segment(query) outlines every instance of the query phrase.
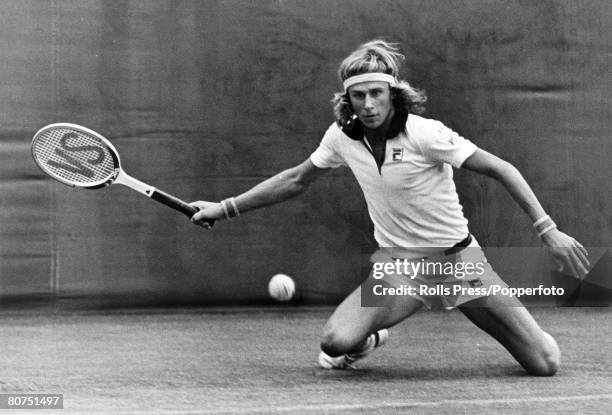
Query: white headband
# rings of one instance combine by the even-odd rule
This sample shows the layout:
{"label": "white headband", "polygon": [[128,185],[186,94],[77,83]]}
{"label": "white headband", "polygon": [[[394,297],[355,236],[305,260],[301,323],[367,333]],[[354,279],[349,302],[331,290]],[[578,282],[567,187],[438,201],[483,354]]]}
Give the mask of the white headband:
{"label": "white headband", "polygon": [[373,72],[369,73],[365,73],[349,77],[343,82],[344,90],[347,91],[349,87],[359,83],[379,81],[388,83],[392,86],[396,85],[397,81],[395,77],[389,74],[378,72]]}

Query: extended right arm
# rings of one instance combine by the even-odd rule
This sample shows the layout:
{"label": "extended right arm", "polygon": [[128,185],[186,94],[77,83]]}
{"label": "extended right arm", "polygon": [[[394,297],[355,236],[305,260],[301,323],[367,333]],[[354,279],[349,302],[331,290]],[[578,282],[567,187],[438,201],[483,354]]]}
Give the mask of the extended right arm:
{"label": "extended right arm", "polygon": [[[323,169],[316,167],[308,158],[306,161],[294,167],[281,172],[270,178],[260,183],[241,195],[235,197],[236,206],[241,214],[251,210],[281,202],[294,197],[304,192],[310,184],[323,174],[327,169]],[[203,225],[202,221],[208,219],[222,219],[226,217],[221,203],[216,203],[201,201],[190,203],[201,210],[191,218],[196,224]]]}

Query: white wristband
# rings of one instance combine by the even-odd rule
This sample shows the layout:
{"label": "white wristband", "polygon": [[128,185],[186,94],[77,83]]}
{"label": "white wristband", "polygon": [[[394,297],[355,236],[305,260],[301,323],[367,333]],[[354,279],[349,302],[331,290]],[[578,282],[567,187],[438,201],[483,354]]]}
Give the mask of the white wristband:
{"label": "white wristband", "polygon": [[222,206],[226,219],[231,219],[230,215],[229,214],[228,208],[225,200],[224,200],[220,202]]}
{"label": "white wristband", "polygon": [[552,223],[552,224],[548,226],[539,232],[537,236],[540,237],[544,235],[546,233],[553,229],[557,228],[556,224]]}
{"label": "white wristband", "polygon": [[234,197],[231,197],[229,200],[234,210],[235,214],[235,216],[240,216],[240,213],[237,207],[237,205]]}
{"label": "white wristband", "polygon": [[550,219],[552,220],[549,215],[545,215],[533,223],[533,227],[535,228],[539,225],[544,222],[548,219]]}

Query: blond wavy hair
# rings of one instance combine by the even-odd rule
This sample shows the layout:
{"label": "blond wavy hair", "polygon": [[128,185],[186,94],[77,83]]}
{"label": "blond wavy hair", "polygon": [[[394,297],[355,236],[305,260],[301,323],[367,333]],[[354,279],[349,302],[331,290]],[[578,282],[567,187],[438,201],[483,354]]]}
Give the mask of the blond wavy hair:
{"label": "blond wavy hair", "polygon": [[[374,40],[361,45],[342,61],[338,70],[338,74],[342,82],[352,76],[372,72],[388,73],[398,79],[400,63],[406,58],[400,52],[396,43],[391,43],[381,40]],[[399,80],[397,84],[391,87],[395,109],[398,113],[409,114],[407,113],[421,114],[425,111],[424,104],[427,98],[424,92],[411,86],[407,81]],[[344,127],[348,125],[355,116],[347,93],[344,91],[335,93],[332,102],[335,119],[339,126]]]}

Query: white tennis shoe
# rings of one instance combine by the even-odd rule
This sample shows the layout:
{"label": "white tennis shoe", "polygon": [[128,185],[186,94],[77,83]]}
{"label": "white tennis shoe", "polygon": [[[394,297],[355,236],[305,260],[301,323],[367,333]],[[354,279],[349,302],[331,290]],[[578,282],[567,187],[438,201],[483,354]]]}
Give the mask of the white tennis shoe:
{"label": "white tennis shoe", "polygon": [[387,342],[389,337],[388,331],[387,329],[383,329],[370,335],[364,344],[362,350],[352,353],[343,355],[336,357],[332,357],[321,351],[318,357],[318,363],[322,368],[329,369],[355,369],[354,364],[356,361],[364,358],[368,355],[375,349],[381,346]]}

